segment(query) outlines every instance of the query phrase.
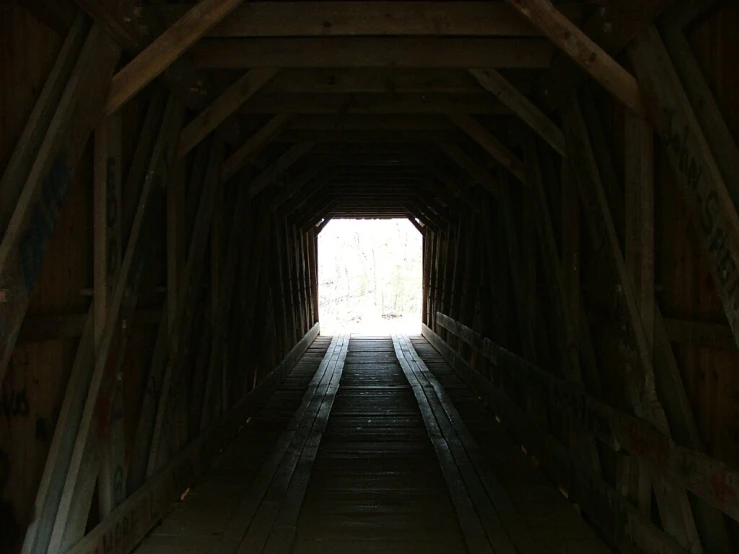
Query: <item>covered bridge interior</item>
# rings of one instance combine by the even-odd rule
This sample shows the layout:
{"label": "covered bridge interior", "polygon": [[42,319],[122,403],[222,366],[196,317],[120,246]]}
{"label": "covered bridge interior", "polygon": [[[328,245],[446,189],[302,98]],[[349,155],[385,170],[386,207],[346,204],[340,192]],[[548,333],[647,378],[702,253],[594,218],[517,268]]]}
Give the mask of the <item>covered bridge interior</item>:
{"label": "covered bridge interior", "polygon": [[[739,76],[739,4],[733,0],[628,0],[447,2],[72,0],[13,0],[0,4],[0,547],[2,553],[322,552],[412,552],[729,554],[739,552],[739,218]],[[334,218],[408,218],[423,236],[423,335],[372,337],[320,335],[317,290],[317,235]]]}

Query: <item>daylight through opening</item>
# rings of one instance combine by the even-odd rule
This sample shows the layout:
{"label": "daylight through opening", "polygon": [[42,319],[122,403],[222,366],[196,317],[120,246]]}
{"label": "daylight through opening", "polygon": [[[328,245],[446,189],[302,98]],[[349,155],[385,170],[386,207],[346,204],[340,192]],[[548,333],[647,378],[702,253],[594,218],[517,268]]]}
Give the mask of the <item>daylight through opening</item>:
{"label": "daylight through opening", "polygon": [[408,219],[369,220],[337,219],[329,222],[318,236],[319,315],[322,334],[329,335],[340,333],[384,334],[396,332],[411,334],[420,334],[422,291],[422,236]]}

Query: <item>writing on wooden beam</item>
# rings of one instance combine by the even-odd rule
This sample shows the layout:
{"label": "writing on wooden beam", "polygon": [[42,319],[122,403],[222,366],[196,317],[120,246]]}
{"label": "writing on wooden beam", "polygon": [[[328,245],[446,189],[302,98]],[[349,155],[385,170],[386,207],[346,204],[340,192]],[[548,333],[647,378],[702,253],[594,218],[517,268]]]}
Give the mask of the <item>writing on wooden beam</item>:
{"label": "writing on wooden beam", "polygon": [[739,344],[739,216],[712,153],[657,30],[652,27],[636,39],[632,48],[632,58],[645,95],[655,128],[659,135],[684,196],[684,200],[705,253],[728,321],[732,329],[735,341]]}

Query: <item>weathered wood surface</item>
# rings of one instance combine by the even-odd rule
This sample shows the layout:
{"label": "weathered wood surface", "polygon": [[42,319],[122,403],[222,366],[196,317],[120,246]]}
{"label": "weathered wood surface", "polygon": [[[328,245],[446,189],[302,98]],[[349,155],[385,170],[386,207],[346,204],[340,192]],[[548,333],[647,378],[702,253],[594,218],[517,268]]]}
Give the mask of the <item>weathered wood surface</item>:
{"label": "weathered wood surface", "polygon": [[278,70],[271,68],[263,68],[249,71],[236,81],[213,102],[201,112],[182,130],[177,155],[182,158],[232,114],[251,96],[276,74]]}
{"label": "weathered wood surface", "polygon": [[[313,2],[247,3],[239,7],[205,36],[212,37],[227,37],[334,36],[389,36],[406,35],[437,36],[540,36],[541,32],[521,18],[510,8],[499,3],[477,2],[413,2],[393,1],[357,2],[351,1],[343,2]],[[161,15],[166,24],[171,25],[191,7],[177,3],[149,8],[154,12]],[[570,19],[579,19],[583,8],[573,1],[560,7]]]}
{"label": "weathered wood surface", "polygon": [[45,250],[53,234],[61,208],[66,198],[72,175],[82,157],[87,140],[97,122],[97,115],[107,92],[107,84],[121,51],[98,26],[93,26],[81,50],[61,96],[54,109],[54,114],[44,131],[45,136],[26,175],[16,175],[25,182],[0,244],[0,290],[4,291],[4,301],[0,303],[0,387],[2,382],[25,314],[40,271]]}
{"label": "weathered wood surface", "polygon": [[[406,340],[411,358],[420,369],[420,373],[430,385],[425,389],[444,399],[440,413],[449,417],[482,480],[486,482],[486,490],[518,552],[605,552],[610,550],[569,504],[569,500],[544,477],[536,460],[526,454],[507,433],[494,414],[480,399],[476,391],[465,384],[444,361],[441,355],[422,337],[412,337]],[[529,502],[532,497],[538,500],[533,503]]]}
{"label": "weathered wood surface", "polygon": [[83,16],[78,15],[69,31],[55,63],[48,76],[14,150],[0,178],[0,231],[4,233],[22,190],[26,178],[34,161],[33,154],[39,150],[50,122],[76,63],[89,30],[89,24]]}
{"label": "weathered wood surface", "polygon": [[169,98],[140,197],[139,204],[105,320],[105,328],[95,350],[89,388],[64,485],[49,544],[49,550],[65,550],[84,536],[90,505],[93,497],[100,456],[101,439],[107,432],[113,406],[111,400],[116,380],[116,370],[121,362],[128,336],[124,322],[131,317],[135,307],[138,291],[151,244],[148,240],[148,235],[157,216],[156,208],[163,206],[166,180],[174,157],[177,136],[182,123],[183,109],[176,99]]}
{"label": "weathered wood surface", "polygon": [[562,380],[509,352],[465,326],[438,312],[437,321],[439,325],[461,338],[493,362],[497,370],[530,389],[537,390],[553,409],[563,412],[594,433],[606,447],[618,449],[622,448],[652,465],[654,472],[668,475],[678,483],[739,521],[739,473],[728,466],[700,452],[674,444],[671,439],[654,428],[650,423],[614,409],[584,392],[582,388]]}
{"label": "weathered wood surface", "polygon": [[679,554],[684,554],[688,552],[632,506],[625,498],[589,469],[575,460],[569,450],[550,434],[543,432],[538,424],[509,398],[501,388],[492,384],[487,378],[474,370],[432,330],[424,325],[422,331],[424,336],[468,385],[489,404],[498,415],[502,423],[542,465],[542,469],[556,481],[566,487],[569,497],[580,504],[585,512],[591,517],[593,522],[615,546],[629,553],[653,552]]}
{"label": "weathered wood surface", "polygon": [[[151,44],[164,29],[161,21],[152,13],[144,12],[136,7],[135,2],[128,0],[120,0],[113,2],[100,2],[96,0],[74,0],[75,4],[103,28],[113,40],[117,42],[128,54],[135,56]],[[183,56],[172,63],[164,72],[162,82],[189,108],[199,110],[212,98],[212,82],[201,72],[197,72],[187,56]],[[66,2],[53,2],[54,5],[65,4]]]}
{"label": "weathered wood surface", "polygon": [[171,509],[173,505],[209,465],[212,459],[236,436],[247,420],[270,395],[277,389],[318,335],[319,328],[316,324],[269,375],[265,377],[258,387],[251,392],[218,421],[204,431],[189,445],[163,467],[109,516],[69,550],[69,554],[80,554],[105,551],[114,554],[128,554]]}
{"label": "weathered wood surface", "polygon": [[343,38],[265,38],[243,39],[235,42],[229,39],[212,39],[196,44],[191,50],[194,63],[200,69],[256,68],[271,67],[289,68],[396,67],[429,68],[458,68],[479,67],[540,69],[548,66],[553,52],[552,46],[544,39],[451,38],[386,38],[347,37]]}
{"label": "weathered wood surface", "polygon": [[535,131],[559,153],[564,156],[566,155],[565,138],[559,127],[548,118],[537,106],[496,70],[491,68],[470,68],[470,72],[479,83],[518,116]]}
{"label": "weathered wood surface", "polygon": [[[366,552],[421,548],[429,552],[493,552],[519,552],[592,553],[609,551],[554,486],[541,478],[536,467],[502,431],[487,431],[485,448],[467,425],[482,418],[495,428],[495,418],[464,385],[456,384],[448,394],[407,338],[372,337],[354,335],[342,345],[336,337],[309,385],[304,377],[302,388],[282,389],[250,423],[179,506],[135,549],[136,554],[152,554],[163,548],[187,548],[221,552],[308,553],[319,545],[323,552],[345,552],[360,542]],[[452,500],[466,506],[468,519],[458,520]],[[557,520],[555,529],[540,525],[542,512]],[[273,414],[270,435],[261,429],[272,405]],[[277,411],[290,403],[297,408],[291,417]],[[477,506],[485,523],[471,527]],[[496,477],[490,463],[498,470],[508,470],[506,481]],[[464,406],[455,402],[459,394],[467,394]],[[530,503],[532,493],[540,502]]]}
{"label": "weathered wood surface", "polygon": [[[679,4],[673,0],[607,0],[601,9],[594,10],[587,21],[582,24],[582,29],[590,39],[599,45],[610,55],[615,57],[623,51],[632,40],[642,32],[667,8]],[[572,59],[569,55],[562,53],[554,58],[551,68],[546,71],[542,78],[544,100],[553,108],[561,108],[579,86],[586,82],[588,75]],[[689,0],[689,2],[705,3],[705,0]]]}
{"label": "weathered wood surface", "polygon": [[593,78],[629,109],[639,114],[645,114],[645,109],[637,81],[634,77],[614,60],[607,52],[591,39],[576,25],[569,20],[548,0],[507,0],[509,4],[515,8]]}
{"label": "weathered wood surface", "polygon": [[243,0],[204,0],[193,7],[166,30],[121,70],[113,76],[105,109],[107,114],[112,114],[173,63],[203,35],[243,2]]}
{"label": "weathered wood surface", "polygon": [[704,252],[708,258],[712,275],[735,339],[739,344],[739,217],[732,197],[693,109],[686,95],[673,65],[656,29],[652,28],[636,40],[630,52],[646,98],[652,120],[680,186]]}

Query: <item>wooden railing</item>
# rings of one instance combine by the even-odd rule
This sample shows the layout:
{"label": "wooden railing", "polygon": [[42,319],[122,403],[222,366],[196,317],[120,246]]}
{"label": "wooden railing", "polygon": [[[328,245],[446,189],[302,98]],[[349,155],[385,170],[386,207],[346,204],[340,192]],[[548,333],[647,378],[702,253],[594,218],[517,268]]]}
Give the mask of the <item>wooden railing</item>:
{"label": "wooden railing", "polygon": [[667,477],[672,484],[685,488],[735,520],[739,521],[739,472],[723,463],[700,452],[675,444],[671,439],[643,420],[620,411],[587,394],[580,385],[566,381],[532,364],[522,357],[510,352],[466,326],[437,311],[436,325],[464,342],[493,364],[493,381],[475,369],[434,331],[424,324],[422,333],[470,386],[475,389],[496,412],[501,420],[517,438],[541,463],[544,470],[569,492],[570,497],[580,504],[591,520],[618,546],[624,545],[624,551],[667,552],[681,552],[685,551],[583,462],[512,400],[506,392],[507,385],[515,383],[543,401],[548,409],[567,419],[580,431],[590,434],[610,450],[627,453],[647,463],[654,473]]}

